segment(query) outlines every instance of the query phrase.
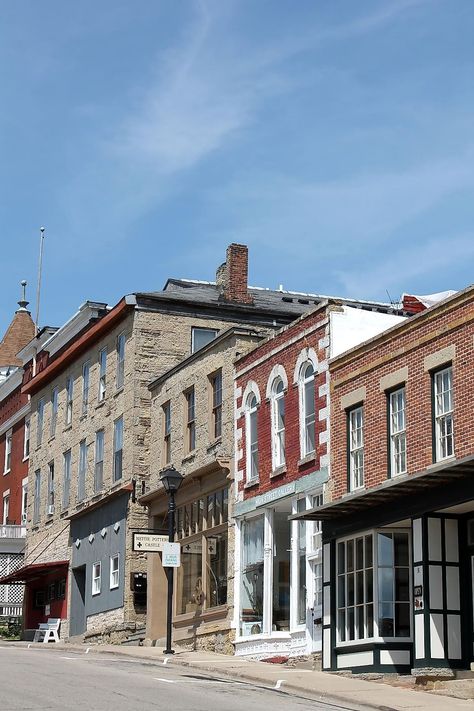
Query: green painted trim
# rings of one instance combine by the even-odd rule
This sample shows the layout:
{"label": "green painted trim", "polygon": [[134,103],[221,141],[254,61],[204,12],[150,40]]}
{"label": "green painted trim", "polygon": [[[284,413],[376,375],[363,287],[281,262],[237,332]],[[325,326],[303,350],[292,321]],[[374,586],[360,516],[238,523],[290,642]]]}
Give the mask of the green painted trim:
{"label": "green painted trim", "polygon": [[290,496],[308,491],[318,486],[321,486],[328,481],[328,469],[324,468],[320,470],[306,475],[295,481],[283,485],[266,493],[246,500],[242,502],[235,503],[234,508],[234,516],[236,517],[244,515],[259,508],[266,507],[275,502]]}

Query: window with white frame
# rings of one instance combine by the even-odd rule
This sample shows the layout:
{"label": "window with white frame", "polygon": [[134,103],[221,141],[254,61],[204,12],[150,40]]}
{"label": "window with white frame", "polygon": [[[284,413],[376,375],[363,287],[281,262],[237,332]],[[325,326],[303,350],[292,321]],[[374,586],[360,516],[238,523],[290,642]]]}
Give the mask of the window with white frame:
{"label": "window with white frame", "polygon": [[[317,520],[312,523],[311,540],[311,552],[321,554],[322,550],[322,522],[319,520]],[[316,508],[322,506],[324,502],[324,498],[322,493],[313,496],[311,500],[311,507]]]}
{"label": "window with white frame", "polygon": [[86,415],[88,410],[89,396],[90,372],[90,362],[86,361],[83,365],[82,370],[82,414]]}
{"label": "window with white frame", "polygon": [[36,441],[37,446],[41,445],[42,441],[43,432],[44,416],[44,399],[39,399],[37,406],[37,426],[36,430],[37,436],[37,443]]}
{"label": "window with white frame", "polygon": [[99,379],[98,398],[99,403],[104,400],[106,395],[106,380],[107,358],[107,348],[102,348],[99,353]]}
{"label": "window with white frame", "polygon": [[94,563],[92,567],[92,596],[100,594],[101,590],[101,561]]}
{"label": "window with white frame", "polygon": [[9,490],[6,492],[4,492],[3,497],[3,519],[2,521],[3,525],[7,525],[9,522],[9,510],[10,496],[10,492]]}
{"label": "window with white frame", "polygon": [[272,445],[273,467],[274,470],[285,464],[285,388],[282,378],[278,376],[274,381],[272,385],[271,396],[272,422]]}
{"label": "window with white frame", "polygon": [[25,460],[29,458],[30,450],[30,418],[26,418],[24,425],[24,432],[23,455],[23,459]]}
{"label": "window with white frame", "polygon": [[255,634],[261,634],[263,630],[264,573],[264,516],[258,516],[242,522],[242,562],[241,585],[240,633],[243,637]]}
{"label": "window with white frame", "polygon": [[316,421],[315,402],[315,375],[314,368],[311,362],[307,362],[301,366],[299,383],[300,397],[300,449],[302,458],[310,455],[315,452],[315,425]]}
{"label": "window with white frame", "polygon": [[78,481],[77,490],[77,498],[78,502],[82,501],[85,497],[86,493],[85,489],[86,487],[87,457],[88,448],[85,439],[80,442],[79,447]]}
{"label": "window with white frame", "polygon": [[63,455],[63,494],[62,503],[63,509],[67,508],[69,504],[70,498],[71,472],[71,450],[67,450]]}
{"label": "window with white frame", "polygon": [[363,406],[360,406],[348,411],[349,457],[349,482],[350,492],[364,487],[364,440],[363,431],[364,421]]}
{"label": "window with white frame", "polygon": [[391,531],[387,530],[363,534],[337,543],[337,642],[348,642],[376,638],[405,638],[410,636],[410,588],[409,533],[405,531]]}
{"label": "window with white frame", "polygon": [[66,400],[65,421],[66,427],[72,423],[73,399],[73,380],[72,376],[69,376],[66,381]]}
{"label": "window with white frame", "polygon": [[436,461],[440,461],[454,455],[453,402],[453,371],[451,365],[433,373],[433,386],[434,426],[435,446],[434,446]]}
{"label": "window with white frame", "polygon": [[94,492],[97,492],[101,490],[103,486],[103,471],[104,449],[104,430],[100,430],[96,432],[95,451],[94,480]]}
{"label": "window with white frame", "polygon": [[118,588],[119,584],[119,555],[118,553],[110,557],[110,589]]}
{"label": "window with white frame", "polygon": [[[306,598],[307,585],[306,556],[307,551],[306,530],[306,521],[302,520],[296,522],[297,524],[297,588],[298,592],[297,611],[297,620],[298,624],[305,624],[306,620],[307,601]],[[298,500],[296,506],[297,513],[303,513],[306,509],[306,499],[305,497]]]}
{"label": "window with white frame", "polygon": [[22,482],[22,489],[21,512],[21,521],[22,525],[26,525],[27,519],[28,494],[28,477],[25,477]]}
{"label": "window with white frame", "polygon": [[41,484],[41,470],[39,469],[35,471],[35,483],[34,494],[33,517],[33,523],[35,524],[39,522],[40,516],[40,506]]}
{"label": "window with white frame", "polygon": [[13,431],[9,430],[6,434],[5,439],[5,447],[4,474],[6,474],[11,470],[12,447]]}
{"label": "window with white frame", "polygon": [[391,392],[388,397],[389,402],[390,450],[390,476],[396,476],[406,472],[407,467],[406,456],[406,417],[405,413],[406,401],[406,391],[404,386],[396,390]]}
{"label": "window with white frame", "polygon": [[257,399],[254,393],[250,393],[247,398],[245,408],[246,438],[246,476],[247,482],[258,480],[258,465],[258,406]]}
{"label": "window with white frame", "polygon": [[46,513],[49,516],[54,514],[55,494],[55,482],[54,461],[51,461],[48,465],[48,488],[47,492]]}
{"label": "window with white frame", "polygon": [[51,407],[50,430],[50,437],[53,437],[55,435],[57,419],[58,410],[59,388],[55,386],[51,393]]}
{"label": "window with white frame", "polygon": [[113,482],[120,480],[122,477],[123,453],[123,417],[119,417],[114,423],[114,436],[113,445],[114,449],[113,470]]}
{"label": "window with white frame", "polygon": [[116,374],[116,388],[119,389],[123,387],[124,383],[124,376],[125,354],[125,334],[121,334],[117,337],[116,348],[117,359]]}

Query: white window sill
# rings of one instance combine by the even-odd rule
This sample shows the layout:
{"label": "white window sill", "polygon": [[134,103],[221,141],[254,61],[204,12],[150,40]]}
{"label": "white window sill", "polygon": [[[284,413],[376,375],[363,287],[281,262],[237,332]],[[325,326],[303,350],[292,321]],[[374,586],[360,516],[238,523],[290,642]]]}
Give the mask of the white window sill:
{"label": "white window sill", "polygon": [[426,467],[427,470],[433,469],[437,468],[440,464],[443,464],[456,461],[456,455],[452,455],[446,458],[438,459],[434,462]]}
{"label": "white window sill", "polygon": [[300,467],[310,463],[314,462],[316,457],[316,453],[317,452],[313,451],[306,454],[299,459],[297,464],[299,468]]}
{"label": "white window sill", "polygon": [[259,479],[257,478],[255,478],[248,481],[244,484],[244,489],[247,489],[258,485],[259,483]]}

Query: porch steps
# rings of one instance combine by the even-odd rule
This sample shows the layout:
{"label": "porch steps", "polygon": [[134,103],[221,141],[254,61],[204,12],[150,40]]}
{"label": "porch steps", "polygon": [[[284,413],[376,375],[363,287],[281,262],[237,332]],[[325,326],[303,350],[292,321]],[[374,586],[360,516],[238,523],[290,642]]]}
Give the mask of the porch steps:
{"label": "porch steps", "polygon": [[146,629],[147,628],[143,627],[138,629],[127,637],[126,639],[121,642],[121,646],[142,646],[146,635]]}

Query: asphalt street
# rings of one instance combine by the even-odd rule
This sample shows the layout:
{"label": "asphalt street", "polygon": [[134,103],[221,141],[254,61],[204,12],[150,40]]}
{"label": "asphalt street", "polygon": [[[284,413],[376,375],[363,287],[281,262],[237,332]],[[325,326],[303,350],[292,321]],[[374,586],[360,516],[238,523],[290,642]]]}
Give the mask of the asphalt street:
{"label": "asphalt street", "polygon": [[250,683],[195,672],[169,663],[124,659],[102,654],[98,655],[33,648],[18,648],[2,645],[0,649],[0,665],[2,680],[0,688],[0,711],[77,711],[78,707],[92,711],[246,711],[250,708],[254,711],[301,711],[305,709],[319,711],[346,711],[345,707],[296,697],[277,689],[262,688]]}

